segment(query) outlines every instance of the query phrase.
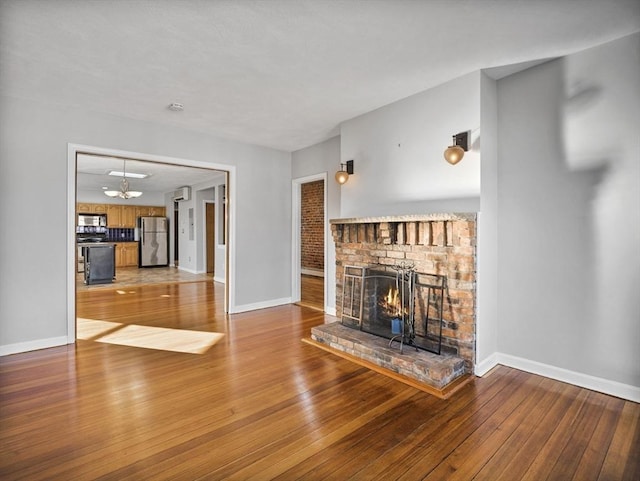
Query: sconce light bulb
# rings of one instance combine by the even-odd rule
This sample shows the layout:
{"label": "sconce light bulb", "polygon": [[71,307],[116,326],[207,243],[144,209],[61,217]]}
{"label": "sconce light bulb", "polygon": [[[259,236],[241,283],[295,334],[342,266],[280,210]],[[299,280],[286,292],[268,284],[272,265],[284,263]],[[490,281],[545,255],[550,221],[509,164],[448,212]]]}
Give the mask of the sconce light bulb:
{"label": "sconce light bulb", "polygon": [[349,177],[349,175],[345,170],[341,170],[337,172],[336,171],[335,177],[336,181],[340,184],[342,184],[346,183]]}
{"label": "sconce light bulb", "polygon": [[461,161],[464,155],[464,149],[456,145],[452,145],[447,148],[444,153],[444,159],[452,165],[454,165]]}

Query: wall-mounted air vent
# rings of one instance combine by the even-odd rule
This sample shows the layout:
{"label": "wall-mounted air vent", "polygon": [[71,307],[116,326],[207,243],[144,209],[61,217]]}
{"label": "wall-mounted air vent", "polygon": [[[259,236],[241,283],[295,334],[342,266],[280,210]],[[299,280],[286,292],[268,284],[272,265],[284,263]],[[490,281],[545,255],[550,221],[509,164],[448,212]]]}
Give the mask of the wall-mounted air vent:
{"label": "wall-mounted air vent", "polygon": [[190,195],[191,191],[190,187],[181,187],[181,188],[175,191],[173,197],[175,202],[176,201],[185,201],[190,200]]}

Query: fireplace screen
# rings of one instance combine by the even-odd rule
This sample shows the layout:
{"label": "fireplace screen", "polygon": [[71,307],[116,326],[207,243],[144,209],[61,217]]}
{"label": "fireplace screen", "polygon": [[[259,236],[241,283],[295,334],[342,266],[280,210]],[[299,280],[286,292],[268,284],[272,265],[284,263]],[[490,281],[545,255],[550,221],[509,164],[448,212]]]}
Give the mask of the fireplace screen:
{"label": "fireplace screen", "polygon": [[343,325],[389,339],[390,346],[397,342],[401,350],[406,345],[440,354],[442,346],[442,314],[446,277],[438,275],[417,273],[412,265],[401,264],[396,266],[377,266],[365,267],[345,266],[344,273],[341,320]]}

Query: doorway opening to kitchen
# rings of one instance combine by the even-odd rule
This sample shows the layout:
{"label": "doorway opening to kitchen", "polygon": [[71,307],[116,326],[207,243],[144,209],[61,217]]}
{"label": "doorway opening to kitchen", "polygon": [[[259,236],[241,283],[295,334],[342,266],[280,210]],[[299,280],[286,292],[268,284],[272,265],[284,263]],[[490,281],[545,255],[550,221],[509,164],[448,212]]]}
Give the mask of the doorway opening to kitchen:
{"label": "doorway opening to kitchen", "polygon": [[[76,313],[76,298],[80,289],[113,289],[134,285],[204,281],[219,283],[216,291],[223,291],[224,295],[215,297],[228,313],[233,303],[231,285],[233,278],[229,261],[233,247],[226,239],[232,239],[233,217],[227,208],[226,197],[236,168],[194,161],[69,145],[69,250],[75,267],[68,266],[69,306],[68,333],[69,341],[74,342],[77,336]],[[115,282],[88,286],[76,267],[77,246],[76,242],[78,213],[87,209],[104,212],[107,220],[106,236],[99,241],[122,247],[139,247],[142,241],[141,218],[166,220],[165,244],[157,242],[161,247],[150,257],[163,259],[151,267],[140,267],[140,250],[127,254],[118,251],[114,252]],[[224,218],[224,222],[214,222],[213,229],[207,227],[207,205],[213,206],[216,219]],[[120,195],[120,191],[142,192],[137,198]],[[129,173],[147,174],[144,179],[130,177]],[[119,175],[108,177],[108,173],[113,170],[119,171]],[[104,190],[115,190],[115,195],[104,194]],[[213,244],[214,252],[207,252],[207,248]],[[214,259],[213,271],[209,264]]]}

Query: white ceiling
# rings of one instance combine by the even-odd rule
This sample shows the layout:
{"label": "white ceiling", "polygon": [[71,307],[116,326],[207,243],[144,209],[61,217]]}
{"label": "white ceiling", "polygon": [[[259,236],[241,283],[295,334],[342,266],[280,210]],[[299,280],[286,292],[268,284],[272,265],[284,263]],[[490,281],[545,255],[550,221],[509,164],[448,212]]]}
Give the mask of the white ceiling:
{"label": "white ceiling", "polygon": [[[240,141],[293,151],[337,135],[339,123],[472,71],[563,55],[605,42],[640,30],[640,0],[325,0],[90,0],[0,0],[0,92],[6,95],[56,103],[148,121],[169,124]],[[166,109],[170,102],[184,103],[185,111],[177,113]]]}
{"label": "white ceiling", "polygon": [[77,154],[77,190],[99,191],[104,190],[119,190],[122,178],[108,175],[109,171],[117,171],[122,172],[124,167],[127,173],[135,173],[146,174],[150,176],[144,179],[128,178],[131,190],[164,193],[174,191],[183,186],[191,186],[195,184],[206,184],[218,179],[224,179],[225,173],[213,170],[145,161],[140,161],[96,155]]}

